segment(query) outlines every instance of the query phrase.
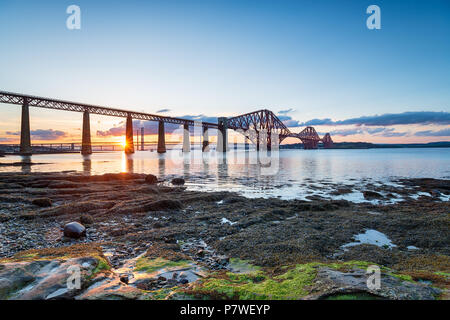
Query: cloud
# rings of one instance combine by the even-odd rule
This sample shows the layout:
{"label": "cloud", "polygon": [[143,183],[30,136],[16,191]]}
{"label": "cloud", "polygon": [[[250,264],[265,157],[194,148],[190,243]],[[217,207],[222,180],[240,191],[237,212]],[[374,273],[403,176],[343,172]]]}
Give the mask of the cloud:
{"label": "cloud", "polygon": [[445,112],[418,111],[420,112],[406,112],[394,114],[386,114],[360,117],[337,121],[333,121],[329,118],[321,119],[313,119],[302,123],[303,126],[314,125],[348,125],[352,124],[355,125],[378,126],[404,125],[413,124],[438,124],[445,125],[450,124],[450,113]]}
{"label": "cloud", "polygon": [[159,109],[161,110],[157,110],[156,113],[166,113],[171,111],[171,109]]}
{"label": "cloud", "polygon": [[[62,131],[50,129],[38,129],[36,130],[32,130],[30,131],[31,135],[34,138],[40,140],[56,140],[60,138],[68,136],[67,135],[67,133]],[[20,135],[20,131],[14,132],[7,131],[6,134],[9,135]]]}
{"label": "cloud", "polygon": [[301,123],[301,126],[307,126],[322,125],[333,124],[333,122],[330,118],[327,118],[323,119],[313,119],[303,123]]}
{"label": "cloud", "polygon": [[288,113],[295,111],[294,109],[290,108],[286,110],[282,110],[278,111],[278,114],[283,115],[287,114]]}
{"label": "cloud", "polygon": [[417,136],[426,136],[430,137],[434,136],[435,137],[439,137],[450,136],[450,128],[446,128],[438,131],[433,131],[429,130],[416,132],[414,135]]}
{"label": "cloud", "polygon": [[330,135],[335,136],[348,136],[352,135],[363,134],[364,132],[362,129],[358,128],[352,128],[350,129],[334,130],[330,132]]}
{"label": "cloud", "polygon": [[397,137],[404,136],[408,134],[408,132],[396,132],[394,128],[386,128],[382,127],[372,128],[368,128],[364,126],[358,126],[354,128],[334,130],[330,132],[331,135],[340,136],[345,136],[365,134],[369,134],[377,136],[390,137]]}

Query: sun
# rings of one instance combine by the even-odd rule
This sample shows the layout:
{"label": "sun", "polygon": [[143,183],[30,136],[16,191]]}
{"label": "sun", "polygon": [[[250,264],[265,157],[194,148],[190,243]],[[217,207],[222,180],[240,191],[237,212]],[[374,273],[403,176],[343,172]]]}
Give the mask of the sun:
{"label": "sun", "polygon": [[126,139],[124,135],[122,138],[121,136],[121,140],[120,143],[122,147],[126,147],[127,143],[126,145]]}

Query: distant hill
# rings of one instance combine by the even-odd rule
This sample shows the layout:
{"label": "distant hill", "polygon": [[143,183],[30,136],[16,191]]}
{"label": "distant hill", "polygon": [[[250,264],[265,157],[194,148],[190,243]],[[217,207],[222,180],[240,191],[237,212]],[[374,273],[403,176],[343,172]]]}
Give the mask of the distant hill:
{"label": "distant hill", "polygon": [[[450,141],[446,141],[444,142],[435,142],[423,144],[376,144],[365,142],[348,142],[334,143],[333,149],[360,149],[383,148],[445,148],[450,147]],[[297,143],[295,144],[281,145],[280,148],[283,149],[303,149],[303,143]],[[319,148],[323,145],[319,144]]]}

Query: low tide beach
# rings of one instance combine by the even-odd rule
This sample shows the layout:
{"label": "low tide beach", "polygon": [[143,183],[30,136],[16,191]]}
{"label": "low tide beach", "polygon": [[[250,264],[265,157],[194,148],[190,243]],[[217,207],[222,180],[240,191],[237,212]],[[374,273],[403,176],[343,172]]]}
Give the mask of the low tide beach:
{"label": "low tide beach", "polygon": [[[450,194],[450,185],[447,179],[418,178],[398,179],[393,183],[356,183],[363,198],[355,202],[343,196],[355,192],[355,184],[318,186],[331,196],[314,195],[304,199],[284,199],[273,197],[246,197],[239,193],[226,191],[206,192],[190,188],[188,177],[162,177],[140,173],[109,173],[98,175],[87,175],[80,172],[2,172],[0,176],[0,299],[52,299],[63,298],[86,299],[231,299],[338,299],[347,297],[377,299],[447,299],[450,268],[448,198]],[[366,283],[366,269],[374,265],[380,267],[383,284],[379,290],[369,288]],[[81,266],[81,287],[74,289],[67,289],[67,268],[72,265]]]}

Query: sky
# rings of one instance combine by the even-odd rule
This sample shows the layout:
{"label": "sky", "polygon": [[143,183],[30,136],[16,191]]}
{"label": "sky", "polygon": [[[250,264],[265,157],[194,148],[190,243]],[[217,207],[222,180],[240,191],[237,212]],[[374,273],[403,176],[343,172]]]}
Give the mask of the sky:
{"label": "sky", "polygon": [[[62,99],[180,117],[214,120],[217,116],[233,116],[264,108],[272,110],[294,132],[298,132],[308,125],[313,125],[320,134],[331,132],[334,141],[365,141],[379,143],[399,143],[450,141],[450,1],[362,0],[324,1],[209,0],[93,1],[0,1],[0,90]],[[31,108],[32,142],[81,141],[82,114]],[[91,115],[91,130],[94,141],[117,141],[124,133],[123,119]],[[20,107],[0,104],[0,143],[16,143],[20,136]],[[81,29],[71,31],[66,27],[67,7],[74,4],[81,8]],[[379,5],[381,12],[381,29],[369,30],[366,25],[368,5]],[[136,124],[145,126],[151,134],[154,123]]]}

